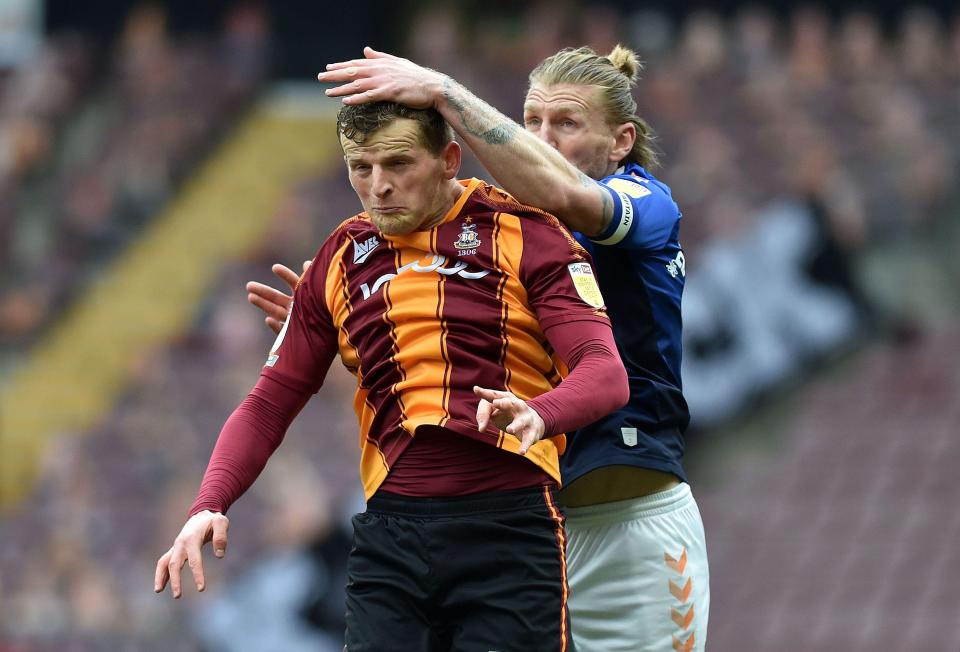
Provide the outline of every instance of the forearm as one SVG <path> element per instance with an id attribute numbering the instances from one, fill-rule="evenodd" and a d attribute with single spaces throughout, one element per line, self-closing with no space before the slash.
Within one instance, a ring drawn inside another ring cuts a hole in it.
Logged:
<path id="1" fill-rule="evenodd" d="M 554 215 L 572 229 L 590 234 L 599 232 L 604 226 L 607 212 L 613 213 L 611 201 L 606 192 L 569 162 L 555 149 L 526 130 L 451 78 L 444 76 L 438 88 L 434 91 L 436 108 L 474 153 L 499 184 L 520 202 L 540 208 Z"/>
<path id="2" fill-rule="evenodd" d="M 257 385 L 226 421 L 216 444 L 196 498 L 189 512 L 190 516 L 204 510 L 223 513 L 250 487 L 262 471 L 271 455 L 280 444 L 289 425 L 308 400 L 311 393 L 295 391 L 270 378 L 262 375 Z"/>
<path id="3" fill-rule="evenodd" d="M 555 325 L 545 333 L 557 354 L 567 363 L 570 372 L 558 387 L 527 402 L 544 419 L 546 436 L 572 431 L 585 426 L 623 406 L 629 398 L 628 380 L 609 326 L 601 322 L 577 321 Z"/>

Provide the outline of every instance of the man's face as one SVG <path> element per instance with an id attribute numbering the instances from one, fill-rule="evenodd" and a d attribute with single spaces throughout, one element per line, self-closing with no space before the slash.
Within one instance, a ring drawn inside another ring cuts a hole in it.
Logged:
<path id="1" fill-rule="evenodd" d="M 616 142 L 614 131 L 605 121 L 600 100 L 600 89 L 590 85 L 562 84 L 547 86 L 534 83 L 527 94 L 524 106 L 524 124 L 526 129 L 559 151 L 565 158 L 582 172 L 594 179 L 601 179 L 616 169 L 617 160 L 612 155 Z"/>
<path id="2" fill-rule="evenodd" d="M 420 229 L 429 228 L 443 217 L 449 204 L 448 181 L 455 177 L 459 162 L 459 149 L 455 142 L 448 144 L 440 154 L 432 154 L 420 140 L 420 124 L 411 119 L 399 118 L 368 135 L 363 143 L 358 144 L 340 135 L 351 184 L 358 196 L 364 209 L 381 232 L 386 235 L 404 235 Z"/>

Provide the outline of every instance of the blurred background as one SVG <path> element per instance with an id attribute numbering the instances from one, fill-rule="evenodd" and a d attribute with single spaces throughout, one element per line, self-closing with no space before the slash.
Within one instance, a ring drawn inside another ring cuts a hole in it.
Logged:
<path id="1" fill-rule="evenodd" d="M 795 3 L 411 2 L 318 3 L 194 2 L 147 3 L 4 0 L 0 5 L 0 652 L 147 650 L 339 651 L 342 643 L 344 562 L 349 547 L 348 516 L 360 508 L 352 378 L 338 367 L 301 415 L 255 487 L 231 510 L 230 548 L 225 561 L 207 560 L 208 590 L 201 597 L 188 585 L 180 602 L 152 593 L 153 566 L 182 526 L 221 424 L 254 383 L 273 337 L 246 299 L 245 280 L 271 281 L 270 263 L 300 267 L 338 222 L 361 209 L 346 180 L 334 134 L 335 102 L 327 101 L 313 76 L 326 62 L 356 57 L 367 43 L 449 73 L 509 115 L 519 119 L 527 72 L 563 46 L 590 45 L 604 54 L 620 41 L 640 52 L 647 66 L 636 92 L 641 112 L 658 134 L 664 179 L 682 208 L 686 261 L 684 389 L 693 413 L 686 460 L 708 533 L 713 598 L 708 649 L 719 652 L 960 650 L 960 513 L 955 472 L 960 462 L 960 13 L 952 3 Z M 490 177 L 470 158 L 462 175 Z"/>

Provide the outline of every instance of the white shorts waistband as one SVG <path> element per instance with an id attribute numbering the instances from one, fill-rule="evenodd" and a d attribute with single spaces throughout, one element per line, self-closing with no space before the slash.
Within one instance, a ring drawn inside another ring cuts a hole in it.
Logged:
<path id="1" fill-rule="evenodd" d="M 661 515 L 680 508 L 693 500 L 691 489 L 687 483 L 683 483 L 664 491 L 636 498 L 593 505 L 565 508 L 568 523 L 580 526 L 611 524 Z"/>

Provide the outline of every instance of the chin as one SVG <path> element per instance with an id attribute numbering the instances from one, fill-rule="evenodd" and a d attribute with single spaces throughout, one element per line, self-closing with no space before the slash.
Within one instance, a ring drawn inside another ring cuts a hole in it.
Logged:
<path id="1" fill-rule="evenodd" d="M 409 221 L 402 218 L 379 216 L 371 219 L 383 235 L 396 236 L 409 234 L 415 230 L 415 226 L 411 225 Z"/>

